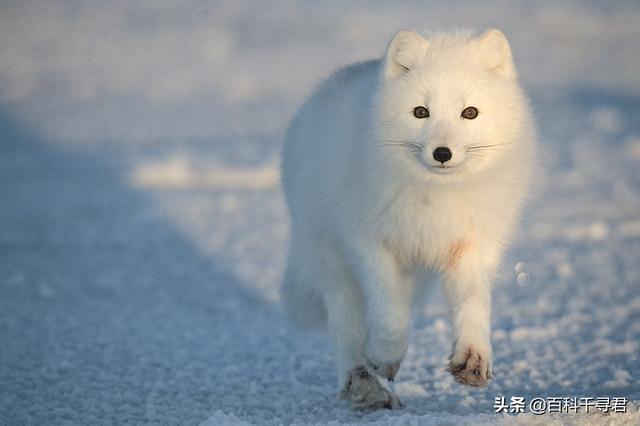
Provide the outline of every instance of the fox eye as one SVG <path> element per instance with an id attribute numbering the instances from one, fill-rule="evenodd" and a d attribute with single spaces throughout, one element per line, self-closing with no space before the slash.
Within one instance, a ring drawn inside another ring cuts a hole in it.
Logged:
<path id="1" fill-rule="evenodd" d="M 467 119 L 474 119 L 478 116 L 478 112 L 477 108 L 470 106 L 464 109 L 461 114 L 461 117 Z"/>
<path id="2" fill-rule="evenodd" d="M 429 111 L 426 107 L 422 106 L 418 106 L 414 108 L 413 113 L 415 117 L 421 119 L 426 118 L 430 116 Z"/>

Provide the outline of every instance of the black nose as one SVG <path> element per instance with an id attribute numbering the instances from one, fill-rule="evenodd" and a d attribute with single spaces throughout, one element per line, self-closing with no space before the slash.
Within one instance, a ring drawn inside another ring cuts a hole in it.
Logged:
<path id="1" fill-rule="evenodd" d="M 443 163 L 447 162 L 448 161 L 452 158 L 452 154 L 449 148 L 445 147 L 437 147 L 433 152 L 433 158 L 437 161 Z"/>

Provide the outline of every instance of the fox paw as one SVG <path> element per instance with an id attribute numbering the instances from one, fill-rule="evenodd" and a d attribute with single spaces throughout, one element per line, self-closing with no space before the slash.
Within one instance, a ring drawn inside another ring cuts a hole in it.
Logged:
<path id="1" fill-rule="evenodd" d="M 402 407 L 402 404 L 398 397 L 390 390 L 383 387 L 375 376 L 368 371 L 364 366 L 360 366 L 353 369 L 349 374 L 349 378 L 340 393 L 340 398 L 351 402 L 352 408 L 359 410 L 374 409 L 396 409 Z"/>
<path id="2" fill-rule="evenodd" d="M 449 370 L 453 375 L 456 382 L 467 385 L 479 387 L 483 387 L 487 385 L 491 379 L 490 362 L 490 357 L 482 354 L 472 347 L 468 347 L 460 351 L 457 351 L 451 356 Z"/>

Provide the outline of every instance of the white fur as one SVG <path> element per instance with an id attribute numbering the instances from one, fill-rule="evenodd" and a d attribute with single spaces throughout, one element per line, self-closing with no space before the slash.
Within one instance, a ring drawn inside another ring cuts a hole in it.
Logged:
<path id="1" fill-rule="evenodd" d="M 530 182 L 535 161 L 535 136 L 527 100 L 518 84 L 508 42 L 502 33 L 493 29 L 476 38 L 464 35 L 434 35 L 427 40 L 414 32 L 403 30 L 394 36 L 383 59 L 359 63 L 339 70 L 316 90 L 298 112 L 289 129 L 283 151 L 282 178 L 292 223 L 289 256 L 282 292 L 287 310 L 298 323 L 316 325 L 327 323 L 334 342 L 341 385 L 346 385 L 350 371 L 359 366 L 376 366 L 379 374 L 392 378 L 406 352 L 411 301 L 423 280 L 414 278 L 416 270 L 440 272 L 451 308 L 454 333 L 451 367 L 467 368 L 472 356 L 481 360 L 477 367 L 488 380 L 491 366 L 490 323 L 490 289 L 503 252 L 516 223 Z M 433 148 L 446 145 L 454 154 L 443 170 L 432 156 Z M 480 113 L 474 120 L 460 118 L 463 108 L 474 105 Z M 431 117 L 419 120 L 412 114 L 416 106 L 427 106 Z M 417 142 L 419 150 L 397 145 L 398 140 Z M 475 152 L 464 151 L 471 145 L 495 145 Z"/>

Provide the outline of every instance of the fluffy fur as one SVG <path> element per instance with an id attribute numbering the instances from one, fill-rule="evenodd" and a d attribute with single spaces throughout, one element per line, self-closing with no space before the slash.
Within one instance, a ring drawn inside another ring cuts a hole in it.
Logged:
<path id="1" fill-rule="evenodd" d="M 355 407 L 397 407 L 400 403 L 389 388 L 375 376 L 393 379 L 407 350 L 411 302 L 430 271 L 439 273 L 451 307 L 454 332 L 450 370 L 458 382 L 483 387 L 491 377 L 490 312 L 490 291 L 502 254 L 516 224 L 535 165 L 535 137 L 528 103 L 518 83 L 509 45 L 502 32 L 492 29 L 478 37 L 462 35 L 435 35 L 426 39 L 412 31 L 402 30 L 393 37 L 383 58 L 349 66 L 337 71 L 312 94 L 290 125 L 283 150 L 282 179 L 291 218 L 291 238 L 282 296 L 288 313 L 297 323 L 309 326 L 326 324 L 334 342 L 342 398 L 349 399 Z M 452 159 L 443 164 L 432 157 L 435 147 L 449 147 Z M 471 105 L 479 110 L 476 119 L 462 118 L 462 111 Z M 414 107 L 425 106 L 431 115 L 426 118 L 415 118 Z"/>

